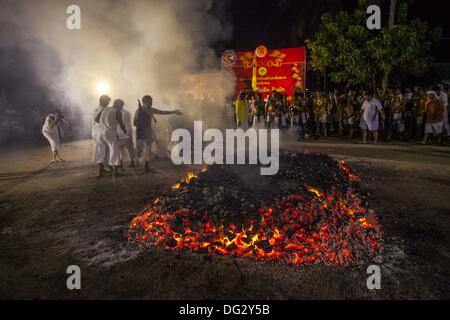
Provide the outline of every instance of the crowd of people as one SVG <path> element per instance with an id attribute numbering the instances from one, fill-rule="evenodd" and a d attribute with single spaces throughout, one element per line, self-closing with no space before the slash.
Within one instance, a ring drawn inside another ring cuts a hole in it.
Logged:
<path id="1" fill-rule="evenodd" d="M 434 137 L 438 143 L 443 143 L 443 134 L 450 136 L 448 108 L 448 96 L 450 89 L 441 85 L 433 89 L 416 87 L 412 91 L 409 87 L 392 89 L 388 89 L 384 92 L 380 89 L 375 92 L 368 90 L 363 91 L 349 90 L 342 92 L 335 90 L 327 94 L 318 91 L 311 94 L 298 90 L 291 96 L 274 91 L 264 99 L 261 93 L 241 91 L 234 104 L 235 111 L 235 119 L 238 127 L 271 128 L 288 129 L 293 130 L 298 139 L 326 137 L 331 136 L 351 138 L 360 137 L 363 143 L 367 143 L 369 133 L 373 138 L 374 143 L 378 143 L 380 137 L 387 143 L 394 138 L 405 141 L 419 140 L 426 145 Z"/>
<path id="2" fill-rule="evenodd" d="M 133 135 L 132 118 L 130 112 L 124 109 L 125 102 L 120 99 L 116 99 L 110 107 L 111 98 L 106 95 L 102 95 L 99 100 L 99 105 L 96 107 L 92 116 L 92 138 L 94 142 L 93 161 L 97 166 L 97 176 L 100 177 L 107 173 L 111 173 L 115 177 L 120 176 L 119 168 L 123 168 L 123 160 L 128 158 L 130 167 L 136 167 L 136 160 L 141 159 L 144 164 L 144 172 L 151 172 L 150 161 L 152 144 L 156 139 L 152 126 L 152 122 L 157 122 L 155 116 L 156 115 L 182 114 L 179 110 L 169 111 L 163 111 L 153 107 L 153 101 L 151 96 L 147 95 L 142 98 L 142 102 L 138 99 L 138 108 L 133 119 L 133 125 L 136 131 L 136 147 L 134 144 Z M 63 116 L 61 111 L 57 109 L 46 117 L 42 132 L 50 144 L 52 152 L 52 163 L 65 161 L 59 156 L 59 151 L 61 142 L 60 127 L 63 121 Z"/>
<path id="3" fill-rule="evenodd" d="M 370 136 L 375 144 L 381 139 L 388 142 L 394 138 L 405 141 L 421 141 L 424 145 L 434 140 L 439 144 L 443 143 L 443 138 L 450 136 L 448 105 L 448 96 L 450 89 L 445 90 L 441 85 L 433 89 L 416 87 L 413 91 L 409 88 L 373 92 L 348 90 L 344 93 L 335 90 L 327 95 L 321 92 L 295 91 L 293 97 L 274 91 L 264 99 L 260 92 L 240 92 L 234 103 L 236 124 L 238 128 L 277 128 L 283 130 L 289 130 L 294 138 L 299 139 L 327 137 L 331 136 L 349 138 L 360 137 L 363 143 L 367 143 Z M 119 169 L 123 167 L 123 160 L 129 158 L 131 168 L 135 167 L 137 160 L 141 159 L 145 172 L 151 171 L 150 164 L 152 142 L 157 140 L 151 124 L 156 121 L 155 115 L 182 114 L 179 110 L 163 111 L 153 107 L 152 97 L 147 95 L 138 101 L 138 107 L 133 119 L 130 113 L 123 108 L 125 103 L 120 99 L 115 100 L 110 107 L 111 98 L 103 94 L 92 116 L 92 138 L 94 142 L 93 160 L 97 167 L 97 174 L 100 178 L 106 172 L 111 172 L 115 176 L 121 175 Z M 64 116 L 60 110 L 56 110 L 46 117 L 42 132 L 50 144 L 53 163 L 64 161 L 59 154 L 61 140 L 60 125 L 64 123 Z M 135 141 L 133 137 L 133 126 L 135 130 Z"/>

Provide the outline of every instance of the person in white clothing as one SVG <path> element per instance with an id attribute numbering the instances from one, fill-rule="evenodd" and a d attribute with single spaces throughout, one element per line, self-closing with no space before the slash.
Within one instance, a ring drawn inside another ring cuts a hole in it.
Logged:
<path id="1" fill-rule="evenodd" d="M 100 140 L 100 136 L 103 130 L 102 125 L 95 121 L 96 117 L 110 104 L 111 98 L 106 95 L 102 95 L 99 100 L 99 104 L 94 111 L 92 118 L 92 138 L 94 142 L 94 147 L 92 161 L 97 164 L 97 169 L 99 170 L 96 175 L 101 176 L 105 172 L 111 172 L 105 169 L 105 167 L 108 163 L 109 151 L 108 147 L 103 144 Z"/>
<path id="2" fill-rule="evenodd" d="M 362 130 L 363 136 L 363 143 L 365 144 L 367 141 L 368 130 L 372 133 L 375 145 L 378 143 L 379 117 L 378 114 L 380 114 L 383 120 L 385 117 L 381 103 L 372 93 L 366 92 L 364 95 L 364 101 L 362 107 L 362 114 L 360 126 Z"/>
<path id="3" fill-rule="evenodd" d="M 118 170 L 120 165 L 121 159 L 119 143 L 117 135 L 117 127 L 119 126 L 125 135 L 128 133 L 123 122 L 121 111 L 124 105 L 124 101 L 117 98 L 114 102 L 112 107 L 108 107 L 96 116 L 95 121 L 102 126 L 102 131 L 99 136 L 99 139 L 101 143 L 100 148 L 100 155 L 104 157 L 107 146 L 109 150 L 109 165 L 113 167 L 113 176 L 116 177 L 120 175 Z M 98 172 L 99 176 L 101 176 L 102 169 L 102 165 L 99 163 Z"/>
<path id="4" fill-rule="evenodd" d="M 450 127 L 448 115 L 448 97 L 447 93 L 446 93 L 443 85 L 439 85 L 437 93 L 438 93 L 438 98 L 443 102 L 444 112 L 443 119 L 443 123 L 447 136 L 450 136 Z"/>
<path id="5" fill-rule="evenodd" d="M 59 156 L 60 142 L 60 130 L 59 125 L 63 122 L 63 118 L 62 114 L 60 110 L 56 109 L 50 114 L 46 118 L 44 124 L 42 128 L 42 133 L 47 140 L 50 144 L 52 153 L 52 159 L 51 163 L 55 163 L 65 161 Z"/>
<path id="6" fill-rule="evenodd" d="M 121 110 L 123 122 L 126 128 L 127 134 L 124 134 L 120 128 L 120 125 L 118 125 L 117 130 L 117 135 L 118 135 L 120 151 L 122 160 L 120 165 L 123 166 L 123 160 L 126 158 L 127 154 L 130 161 L 130 167 L 135 167 L 135 153 L 132 135 L 131 114 L 127 110 L 123 109 Z"/>

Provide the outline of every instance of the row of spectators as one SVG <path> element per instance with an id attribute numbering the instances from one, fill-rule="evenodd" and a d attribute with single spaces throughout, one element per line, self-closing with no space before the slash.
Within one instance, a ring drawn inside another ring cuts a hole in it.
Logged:
<path id="1" fill-rule="evenodd" d="M 384 93 L 381 89 L 376 92 L 349 90 L 345 92 L 334 91 L 327 94 L 317 91 L 312 93 L 296 91 L 292 97 L 273 91 L 265 100 L 260 92 L 250 93 L 241 92 L 234 103 L 236 119 L 238 127 L 272 128 L 287 129 L 293 130 L 299 139 L 333 136 L 351 138 L 360 136 L 365 144 L 369 133 L 373 136 L 373 140 L 377 144 L 379 135 L 389 143 L 393 138 L 408 141 L 420 139 L 426 145 L 431 135 L 441 144 L 444 132 L 447 138 L 450 134 L 448 111 L 448 97 L 449 89 L 445 90 L 443 85 L 433 88 L 426 88 L 416 87 L 412 90 L 408 88 L 387 89 Z"/>

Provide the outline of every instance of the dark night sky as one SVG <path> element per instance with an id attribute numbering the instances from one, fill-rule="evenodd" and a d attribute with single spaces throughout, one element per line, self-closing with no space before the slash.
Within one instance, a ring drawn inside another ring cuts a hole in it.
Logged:
<path id="1" fill-rule="evenodd" d="M 318 5 L 318 11 L 322 13 L 327 11 L 350 10 L 357 6 L 357 0 L 346 0 L 342 7 L 326 4 L 340 2 L 338 1 L 305 0 L 289 1 L 294 3 L 295 10 L 291 10 L 281 7 L 279 0 L 266 1 L 258 0 L 231 0 L 228 9 L 230 20 L 233 26 L 233 34 L 230 40 L 219 45 L 221 49 L 252 50 L 260 44 L 264 44 L 269 47 L 290 47 L 303 44 L 304 39 L 313 37 L 314 32 L 318 30 L 320 20 L 316 17 L 312 17 L 311 9 Z M 444 39 L 434 47 L 432 53 L 437 62 L 450 62 L 450 1 L 426 0 L 414 0 L 410 6 L 409 17 L 421 19 L 428 22 L 430 26 L 439 26 L 443 28 Z M 306 34 L 300 39 L 293 40 L 291 36 L 292 20 L 297 14 L 309 25 L 306 29 Z M 383 20 L 387 19 L 388 8 L 382 7 Z"/>
<path id="2" fill-rule="evenodd" d="M 211 13 L 225 23 L 232 27 L 232 33 L 228 40 L 216 44 L 215 48 L 218 55 L 226 49 L 245 50 L 252 50 L 262 43 L 271 48 L 278 48 L 299 46 L 304 45 L 304 39 L 312 37 L 319 27 L 320 15 L 327 11 L 336 11 L 342 9 L 351 10 L 357 6 L 357 0 L 273 0 L 269 1 L 257 0 L 215 0 Z M 31 67 L 28 65 L 25 54 L 12 48 L 2 48 L 0 52 L 0 87 L 11 93 L 9 97 L 20 105 L 25 101 L 47 101 L 46 91 L 38 81 L 32 77 Z M 450 1 L 426 0 L 414 0 L 410 10 L 410 18 L 421 18 L 433 26 L 442 26 L 444 34 L 444 39 L 432 48 L 432 54 L 435 58 L 435 62 L 450 62 Z M 297 16 L 301 17 L 300 21 L 306 25 L 305 32 L 302 36 L 292 37 L 292 31 L 293 22 Z M 287 8 L 279 5 L 283 1 L 292 4 Z M 382 8 L 383 17 L 387 18 L 387 8 Z M 345 6 L 335 7 L 336 3 L 345 3 Z M 219 61 L 217 67 L 221 67 Z"/>

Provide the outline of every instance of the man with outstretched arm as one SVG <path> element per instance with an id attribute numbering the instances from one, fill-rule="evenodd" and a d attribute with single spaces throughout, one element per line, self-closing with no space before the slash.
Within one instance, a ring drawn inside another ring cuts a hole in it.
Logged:
<path id="1" fill-rule="evenodd" d="M 134 125 L 136 128 L 136 137 L 138 148 L 138 154 L 142 154 L 142 157 L 144 161 L 144 169 L 146 173 L 151 171 L 149 164 L 151 155 L 151 148 L 154 136 L 152 129 L 152 121 L 157 122 L 154 115 L 170 115 L 172 114 L 181 115 L 181 112 L 179 110 L 169 111 L 163 111 L 156 108 L 152 107 L 153 103 L 153 98 L 149 95 L 147 95 L 142 98 L 142 104 L 138 100 L 139 104 L 138 109 L 135 114 L 134 121 Z"/>

